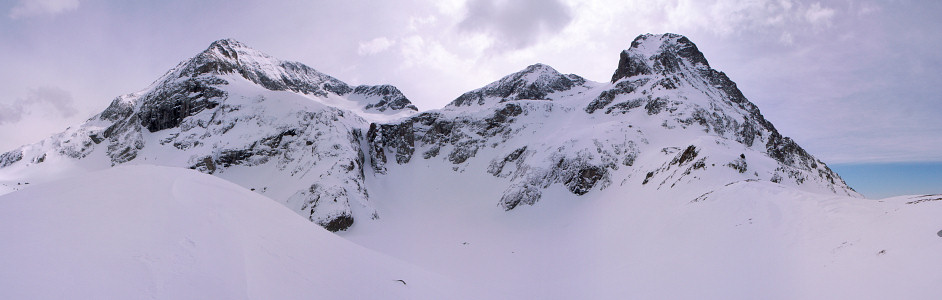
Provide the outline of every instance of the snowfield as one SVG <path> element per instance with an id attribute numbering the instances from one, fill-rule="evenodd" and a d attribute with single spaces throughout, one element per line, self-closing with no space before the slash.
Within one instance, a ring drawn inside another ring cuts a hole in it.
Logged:
<path id="1" fill-rule="evenodd" d="M 415 176 L 390 178 L 369 188 L 383 217 L 338 234 L 359 244 L 402 259 L 432 271 L 500 293 L 507 299 L 937 299 L 941 296 L 942 238 L 936 234 L 942 227 L 942 195 L 868 200 L 852 197 L 806 192 L 771 182 L 744 181 L 721 188 L 697 202 L 662 191 L 629 189 L 614 186 L 599 193 L 577 196 L 558 185 L 544 192 L 544 200 L 532 207 L 503 212 L 491 200 L 503 191 L 494 187 L 500 179 L 483 177 L 473 179 L 436 164 L 411 164 L 397 171 Z"/>
<path id="2" fill-rule="evenodd" d="M 615 187 L 593 195 L 575 196 L 561 186 L 546 191 L 544 201 L 528 209 L 505 212 L 483 197 L 500 195 L 488 176 L 472 181 L 446 168 L 416 164 L 400 166 L 417 175 L 374 185 L 377 206 L 385 215 L 335 236 L 274 201 L 216 177 L 185 169 L 142 165 L 118 167 L 30 187 L 0 197 L 0 299 L 595 299 L 937 299 L 942 293 L 942 254 L 942 218 L 942 196 L 866 200 L 804 192 L 769 182 L 742 182 L 725 187 L 698 201 L 664 197 L 662 193 L 628 194 Z"/>
<path id="3" fill-rule="evenodd" d="M 46 184 L 40 184 L 0 197 L 0 299 L 424 299 L 481 298 L 443 277 L 349 242 L 315 225 L 270 199 L 218 178 L 186 169 L 150 166 L 123 166 Z"/>

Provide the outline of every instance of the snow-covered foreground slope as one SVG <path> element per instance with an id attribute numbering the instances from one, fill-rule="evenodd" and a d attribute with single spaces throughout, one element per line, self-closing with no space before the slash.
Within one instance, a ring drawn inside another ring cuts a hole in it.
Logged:
<path id="1" fill-rule="evenodd" d="M 149 166 L 124 166 L 50 183 L 37 185 L 0 197 L 0 298 L 5 299 L 440 299 L 493 297 L 475 295 L 440 276 L 356 245 L 318 227 L 272 200 L 215 177 L 184 169 Z"/>
<path id="2" fill-rule="evenodd" d="M 417 175 L 373 183 L 378 208 L 386 212 L 382 218 L 355 226 L 338 236 L 315 226 L 279 204 L 219 178 L 184 169 L 149 166 L 124 166 L 30 187 L 0 197 L 0 299 L 462 299 L 938 299 L 942 292 L 941 256 L 942 196 L 901 197 L 876 201 L 809 193 L 769 182 L 745 181 L 724 187 L 695 202 L 658 193 L 626 193 L 618 187 L 587 196 L 577 196 L 560 186 L 545 190 L 542 203 L 525 210 L 502 211 L 485 198 L 501 194 L 494 184 L 500 178 L 482 177 L 472 180 L 436 163 L 390 167 Z"/>
<path id="3" fill-rule="evenodd" d="M 414 174 L 410 177 L 389 177 L 368 186 L 383 217 L 373 222 L 362 223 L 339 235 L 375 250 L 393 255 L 435 272 L 517 299 L 939 299 L 942 295 L 942 238 L 937 234 L 942 228 L 942 195 L 874 200 L 806 192 L 781 184 L 759 181 L 743 181 L 721 188 L 697 201 L 662 191 L 629 189 L 617 186 L 581 196 L 574 195 L 563 186 L 554 186 L 544 191 L 540 205 L 503 212 L 491 199 L 501 196 L 500 177 L 469 177 L 428 160 L 403 166 L 391 166 L 390 172 Z M 470 168 L 464 173 L 484 171 Z"/>

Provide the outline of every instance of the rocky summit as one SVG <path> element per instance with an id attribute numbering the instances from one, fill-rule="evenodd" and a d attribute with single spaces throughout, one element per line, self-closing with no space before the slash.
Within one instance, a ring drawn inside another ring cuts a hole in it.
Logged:
<path id="1" fill-rule="evenodd" d="M 277 201 L 331 231 L 344 230 L 356 223 L 383 216 L 370 198 L 370 186 L 381 185 L 389 178 L 414 176 L 398 166 L 421 163 L 446 168 L 468 178 L 497 178 L 500 197 L 486 200 L 507 211 L 539 203 L 545 190 L 559 186 L 579 196 L 615 186 L 631 190 L 654 190 L 668 197 L 699 201 L 719 188 L 740 182 L 765 181 L 812 192 L 859 197 L 835 172 L 775 129 L 726 74 L 712 69 L 704 56 L 688 38 L 674 34 L 647 34 L 637 37 L 621 55 L 610 82 L 594 82 L 572 74 L 564 75 L 547 65 L 535 64 L 475 90 L 463 94 L 441 109 L 420 112 L 399 89 L 390 85 L 352 86 L 300 63 L 280 60 L 229 39 L 213 42 L 206 50 L 175 67 L 144 90 L 115 98 L 105 110 L 79 125 L 34 144 L 23 146 L 0 155 L 0 171 L 7 177 L 38 181 L 69 170 L 87 171 L 125 164 L 152 164 L 190 168 L 226 179 Z"/>

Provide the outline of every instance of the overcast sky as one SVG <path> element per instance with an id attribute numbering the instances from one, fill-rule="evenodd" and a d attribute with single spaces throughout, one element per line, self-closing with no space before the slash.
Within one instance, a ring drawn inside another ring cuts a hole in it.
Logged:
<path id="1" fill-rule="evenodd" d="M 596 81 L 608 81 L 617 65 L 618 55 L 638 34 L 672 32 L 685 35 L 698 45 L 713 67 L 728 74 L 784 135 L 792 137 L 813 154 L 828 163 L 942 161 L 942 1 L 663 0 L 517 0 L 311 1 L 200 1 L 10 0 L 0 2 L 0 152 L 33 142 L 82 121 L 105 108 L 115 96 L 143 89 L 172 67 L 202 51 L 215 39 L 234 38 L 281 59 L 299 61 L 350 84 L 394 84 L 422 110 L 440 108 L 461 94 L 540 61 L 564 73 L 574 73 Z"/>

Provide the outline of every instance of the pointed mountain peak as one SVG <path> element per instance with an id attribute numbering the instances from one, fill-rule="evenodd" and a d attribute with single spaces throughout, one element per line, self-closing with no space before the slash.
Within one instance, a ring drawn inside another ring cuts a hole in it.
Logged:
<path id="1" fill-rule="evenodd" d="M 540 63 L 535 64 L 531 65 L 520 71 L 514 74 L 520 73 L 525 74 L 546 74 L 552 76 L 562 76 L 559 72 L 550 66 Z"/>
<path id="2" fill-rule="evenodd" d="M 213 42 L 211 43 L 209 48 L 223 47 L 226 48 L 250 48 L 241 42 L 231 38 L 225 38 Z"/>
<path id="3" fill-rule="evenodd" d="M 353 92 L 350 96 L 351 99 L 358 100 L 364 104 L 363 109 L 369 112 L 398 112 L 403 110 L 416 112 L 418 109 L 399 89 L 391 85 L 361 85 L 354 88 Z"/>
<path id="4" fill-rule="evenodd" d="M 229 91 L 224 87 L 236 80 L 244 79 L 270 91 L 288 91 L 318 98 L 347 97 L 354 91 L 353 87 L 333 77 L 318 71 L 301 63 L 281 60 L 256 50 L 234 39 L 222 39 L 212 42 L 207 48 L 190 59 L 183 62 L 163 76 L 134 100 L 135 104 L 130 104 L 117 100 L 103 113 L 101 117 L 115 120 L 131 115 L 135 105 L 139 107 L 136 115 L 150 132 L 154 132 L 179 126 L 184 119 L 206 109 L 213 109 L 225 100 Z M 417 111 L 416 107 L 396 88 L 391 87 L 363 88 L 355 98 L 362 101 L 362 105 L 350 107 L 338 104 L 345 101 L 331 100 L 330 105 L 359 112 L 393 114 L 403 111 Z"/>
<path id="5" fill-rule="evenodd" d="M 243 73 L 249 69 L 256 70 L 269 70 L 276 69 L 282 62 L 282 61 L 254 49 L 240 42 L 233 39 L 221 39 L 211 43 L 208 48 L 203 51 L 186 63 L 181 75 L 194 76 L 209 73 L 223 74 L 237 72 Z"/>
<path id="6" fill-rule="evenodd" d="M 468 92 L 451 102 L 448 106 L 470 106 L 474 104 L 481 105 L 492 102 L 500 102 L 515 100 L 552 100 L 549 95 L 557 92 L 569 90 L 577 86 L 585 85 L 585 79 L 576 75 L 564 75 L 548 65 L 538 63 L 529 66 L 520 71 L 508 75 L 479 89 Z M 497 99 L 492 101 L 488 99 Z"/>
<path id="7" fill-rule="evenodd" d="M 504 77 L 495 83 L 522 81 L 530 84 L 545 85 L 550 85 L 557 81 L 565 80 L 581 82 L 585 79 L 573 74 L 565 75 L 548 65 L 540 63 L 536 63 L 527 67 L 520 71 L 511 74 Z"/>
<path id="8" fill-rule="evenodd" d="M 621 52 L 618 67 L 612 77 L 613 83 L 623 78 L 641 75 L 677 73 L 685 69 L 709 68 L 708 62 L 694 43 L 684 36 L 671 33 L 663 34 L 644 34 L 639 36 L 632 41 L 630 48 Z"/>
<path id="9" fill-rule="evenodd" d="M 209 47 L 200 54 L 202 56 L 208 56 L 223 60 L 237 61 L 244 60 L 252 60 L 257 62 L 262 61 L 267 61 L 271 63 L 276 63 L 280 61 L 266 54 L 256 50 L 250 47 L 245 44 L 230 38 L 217 40 L 211 43 Z"/>
<path id="10" fill-rule="evenodd" d="M 208 48 L 191 59 L 186 61 L 166 75 L 161 81 L 176 81 L 176 78 L 193 78 L 206 75 L 211 76 L 235 74 L 271 90 L 282 91 L 291 91 L 319 97 L 326 97 L 328 93 L 340 95 L 346 95 L 352 91 L 351 87 L 337 79 L 298 62 L 280 60 L 233 39 L 223 39 L 212 42 Z"/>

